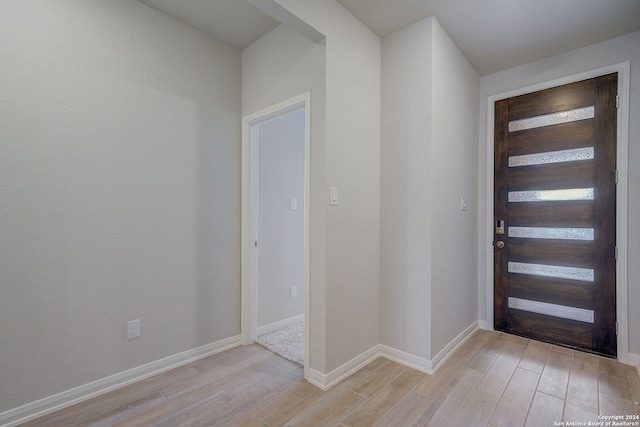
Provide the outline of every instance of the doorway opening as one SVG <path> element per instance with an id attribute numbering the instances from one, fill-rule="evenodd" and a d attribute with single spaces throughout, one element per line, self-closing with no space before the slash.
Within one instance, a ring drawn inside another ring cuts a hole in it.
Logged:
<path id="1" fill-rule="evenodd" d="M 628 286 L 627 268 L 628 264 L 627 248 L 628 244 L 627 210 L 628 174 L 628 140 L 630 64 L 625 62 L 550 81 L 489 96 L 487 100 L 487 166 L 486 185 L 488 205 L 486 211 L 485 231 L 487 236 L 494 236 L 499 224 L 495 221 L 493 200 L 494 194 L 494 104 L 501 100 L 613 73 L 618 73 L 618 98 L 616 130 L 617 188 L 615 204 L 616 208 L 616 263 L 615 272 L 616 278 L 615 301 L 616 325 L 617 357 L 621 362 L 633 364 L 635 360 L 628 350 L 629 343 L 627 290 Z M 486 306 L 487 322 L 483 327 L 493 330 L 493 325 L 490 319 L 494 319 L 494 257 L 489 255 L 486 259 L 485 279 L 487 285 L 484 289 Z M 489 237 L 487 250 L 493 255 L 495 249 L 491 245 L 497 241 Z"/>
<path id="2" fill-rule="evenodd" d="M 245 117 L 243 121 L 242 208 L 242 253 L 241 334 L 243 344 L 259 343 L 286 358 L 304 366 L 306 378 L 309 364 L 309 223 L 310 95 L 306 93 Z"/>
<path id="3" fill-rule="evenodd" d="M 494 328 L 498 330 L 614 357 L 616 356 L 616 256 L 616 174 L 617 72 L 607 75 L 498 101 L 495 105 L 495 173 L 494 220 L 496 224 L 494 236 Z"/>

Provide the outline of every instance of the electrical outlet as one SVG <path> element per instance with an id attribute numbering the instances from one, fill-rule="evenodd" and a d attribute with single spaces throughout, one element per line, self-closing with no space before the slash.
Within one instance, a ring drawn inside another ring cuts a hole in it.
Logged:
<path id="1" fill-rule="evenodd" d="M 297 297 L 297 286 L 291 286 L 290 289 L 290 297 L 293 298 Z"/>
<path id="2" fill-rule="evenodd" d="M 141 333 L 141 320 L 139 319 L 135 319 L 137 320 L 128 321 L 127 324 L 127 339 L 130 339 L 140 337 Z"/>

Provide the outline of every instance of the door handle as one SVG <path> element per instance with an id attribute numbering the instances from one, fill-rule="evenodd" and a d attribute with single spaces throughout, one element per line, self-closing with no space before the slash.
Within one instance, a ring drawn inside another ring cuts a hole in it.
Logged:
<path id="1" fill-rule="evenodd" d="M 500 249 L 504 248 L 505 244 L 504 241 L 497 241 L 495 244 L 495 246 L 499 249 Z"/>

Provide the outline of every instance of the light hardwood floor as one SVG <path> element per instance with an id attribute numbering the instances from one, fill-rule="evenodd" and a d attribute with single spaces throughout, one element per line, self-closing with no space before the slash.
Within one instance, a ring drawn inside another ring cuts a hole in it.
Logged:
<path id="1" fill-rule="evenodd" d="M 304 381 L 302 368 L 256 345 L 234 348 L 29 422 L 23 426 L 282 426 L 439 426 L 530 426 L 534 427 L 553 426 L 559 421 L 598 422 L 598 415 L 640 415 L 640 380 L 635 368 L 607 359 L 501 333 L 479 330 L 452 355 L 434 376 L 430 376 L 380 357 L 325 393 Z"/>

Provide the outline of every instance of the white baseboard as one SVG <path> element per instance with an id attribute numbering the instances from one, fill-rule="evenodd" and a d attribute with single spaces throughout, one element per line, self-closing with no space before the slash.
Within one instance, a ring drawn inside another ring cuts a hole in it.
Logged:
<path id="1" fill-rule="evenodd" d="M 310 368 L 308 372 L 308 376 L 305 378 L 308 382 L 326 392 L 328 389 L 326 386 L 326 379 L 325 375 L 318 371 L 312 368 Z"/>
<path id="2" fill-rule="evenodd" d="M 475 321 L 470 325 L 451 341 L 435 356 L 431 362 L 433 369 L 434 374 L 450 356 L 478 329 L 478 321 Z"/>
<path id="3" fill-rule="evenodd" d="M 632 353 L 620 354 L 619 352 L 618 357 L 618 361 L 622 363 L 636 367 L 640 364 L 640 355 Z"/>
<path id="4" fill-rule="evenodd" d="M 419 357 L 385 345 L 380 345 L 380 356 L 409 367 L 431 375 L 433 374 L 433 368 L 432 363 L 430 360 Z"/>
<path id="5" fill-rule="evenodd" d="M 478 325 L 479 329 L 488 330 L 494 330 L 493 326 L 491 323 L 491 322 L 484 320 L 480 320 L 478 323 Z"/>
<path id="6" fill-rule="evenodd" d="M 304 322 L 305 318 L 305 313 L 292 317 L 276 322 L 266 325 L 257 328 L 257 336 L 259 336 L 270 333 L 275 331 L 286 327 Z"/>
<path id="7" fill-rule="evenodd" d="M 639 354 L 631 353 L 627 353 L 626 357 L 623 358 L 619 358 L 619 361 L 626 364 L 636 367 L 637 371 L 640 376 L 640 356 Z"/>
<path id="8" fill-rule="evenodd" d="M 378 345 L 368 350 L 327 374 L 325 375 L 318 371 L 310 368 L 307 381 L 325 391 L 365 366 L 379 357 L 383 357 L 409 367 L 431 375 L 435 373 L 442 364 L 479 328 L 477 320 L 463 331 L 456 337 L 432 360 L 425 359 L 402 351 L 385 345 Z"/>
<path id="9" fill-rule="evenodd" d="M 318 371 L 313 369 L 309 369 L 309 374 L 307 381 L 325 391 L 328 390 L 341 381 L 359 370 L 380 356 L 379 345 L 377 345 L 368 350 L 325 375 Z"/>
<path id="10" fill-rule="evenodd" d="M 457 336 L 440 351 L 433 360 L 429 360 L 383 345 L 380 346 L 380 355 L 403 365 L 431 375 L 435 374 L 440 367 L 460 346 L 465 341 L 478 329 L 478 322 L 476 321 L 469 326 Z"/>
<path id="11" fill-rule="evenodd" d="M 127 385 L 211 355 L 237 346 L 241 344 L 241 336 L 235 336 L 180 353 L 116 374 L 89 383 L 36 401 L 4 412 L 0 413 L 0 427 L 12 427 L 63 408 Z"/>

